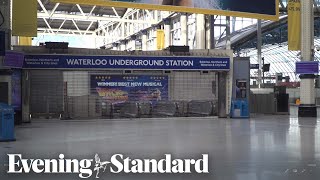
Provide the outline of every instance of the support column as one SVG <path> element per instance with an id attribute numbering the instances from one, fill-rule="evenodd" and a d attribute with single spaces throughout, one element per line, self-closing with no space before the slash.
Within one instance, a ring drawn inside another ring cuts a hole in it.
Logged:
<path id="1" fill-rule="evenodd" d="M 122 37 L 120 38 L 125 38 L 126 34 L 125 33 L 125 24 L 124 21 L 121 25 L 121 35 Z"/>
<path id="2" fill-rule="evenodd" d="M 313 61 L 314 59 L 314 17 L 313 0 L 302 0 L 301 3 L 301 61 Z M 299 117 L 317 117 L 317 109 L 315 99 L 315 74 L 310 74 L 308 75 L 300 75 L 301 83 L 300 92 L 301 104 L 299 107 L 299 111 L 298 113 Z"/>
<path id="3" fill-rule="evenodd" d="M 258 55 L 257 53 L 259 67 L 258 72 L 258 87 L 261 88 L 262 80 L 262 39 L 261 20 L 258 20 L 257 25 L 257 51 Z"/>
<path id="4" fill-rule="evenodd" d="M 11 46 L 11 10 L 11 1 L 9 0 L 0 0 L 0 9 L 4 17 L 4 22 L 0 28 L 0 31 L 4 31 L 5 35 L 5 48 L 6 50 L 10 50 Z M 4 56 L 0 56 L 0 69 L 3 65 Z"/>
<path id="5" fill-rule="evenodd" d="M 112 50 L 119 50 L 118 47 L 118 43 L 113 43 L 112 48 L 113 46 Z"/>
<path id="6" fill-rule="evenodd" d="M 229 50 L 231 49 L 231 27 L 230 16 L 227 16 L 226 19 L 226 49 Z"/>
<path id="7" fill-rule="evenodd" d="M 206 49 L 215 49 L 215 39 L 214 35 L 215 36 L 214 32 L 215 24 L 214 26 L 215 21 L 215 17 L 212 15 L 211 15 L 207 17 L 206 22 Z"/>
<path id="8" fill-rule="evenodd" d="M 148 50 L 147 45 L 147 33 L 148 32 L 144 31 L 142 33 L 142 51 L 147 51 Z"/>
<path id="9" fill-rule="evenodd" d="M 188 17 L 187 14 L 183 13 L 182 12 L 180 19 L 181 29 L 180 44 L 183 46 L 188 46 L 188 23 L 187 25 L 188 19 L 187 21 Z"/>
<path id="10" fill-rule="evenodd" d="M 206 33 L 205 26 L 206 26 L 205 19 L 205 15 L 201 14 L 197 14 L 196 17 L 196 49 L 205 49 L 206 47 L 206 39 L 205 35 Z"/>
<path id="11" fill-rule="evenodd" d="M 132 50 L 136 50 L 136 45 L 135 47 L 136 43 L 136 36 L 134 35 L 131 36 L 130 45 Z"/>
<path id="12" fill-rule="evenodd" d="M 126 41 L 124 40 L 120 42 L 121 44 L 120 45 L 120 49 L 121 51 L 125 51 L 126 49 Z"/>
<path id="13" fill-rule="evenodd" d="M 154 34 L 153 41 L 153 46 L 152 50 L 155 51 L 157 51 L 158 50 L 157 45 L 158 36 L 157 33 L 158 27 L 157 26 L 153 26 L 152 30 Z"/>
<path id="14" fill-rule="evenodd" d="M 165 40 L 165 48 L 169 47 L 169 45 L 170 47 L 172 43 L 171 28 L 171 20 L 172 19 L 168 18 L 164 20 L 164 24 Z"/>

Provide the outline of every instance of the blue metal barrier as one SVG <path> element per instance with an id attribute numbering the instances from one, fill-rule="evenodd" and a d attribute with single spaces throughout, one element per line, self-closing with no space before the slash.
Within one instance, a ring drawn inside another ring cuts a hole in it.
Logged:
<path id="1" fill-rule="evenodd" d="M 233 100 L 231 103 L 231 112 L 230 114 L 231 118 L 249 118 L 250 114 L 249 113 L 249 108 L 248 101 L 246 100 Z"/>
<path id="2" fill-rule="evenodd" d="M 7 104 L 0 103 L 0 142 L 4 142 L 15 141 L 14 130 L 14 111 L 12 107 L 7 105 Z"/>

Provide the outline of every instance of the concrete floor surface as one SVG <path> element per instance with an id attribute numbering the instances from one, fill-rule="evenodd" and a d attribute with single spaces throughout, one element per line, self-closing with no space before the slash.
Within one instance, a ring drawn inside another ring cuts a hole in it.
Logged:
<path id="1" fill-rule="evenodd" d="M 35 120 L 31 123 L 16 127 L 16 142 L 0 143 L 0 179 L 24 180 L 65 179 L 79 179 L 77 174 L 68 175 L 62 174 L 49 175 L 45 174 L 14 175 L 6 173 L 8 160 L 7 154 L 22 154 L 27 158 L 57 158 L 61 152 L 70 158 L 84 159 L 93 158 L 97 152 L 102 160 L 107 160 L 111 155 L 120 153 L 135 158 L 163 158 L 163 154 L 171 154 L 176 158 L 199 158 L 201 154 L 209 154 L 210 163 L 209 165 L 210 173 L 202 175 L 197 174 L 175 175 L 135 175 L 121 174 L 117 175 L 102 173 L 100 179 L 173 179 L 190 179 L 235 180 L 315 180 L 320 179 L 320 119 L 312 118 L 296 118 L 296 108 L 292 108 L 291 116 L 270 116 L 254 115 L 250 120 L 246 119 L 189 118 L 146 119 L 100 120 L 73 120 L 69 121 L 51 120 Z"/>

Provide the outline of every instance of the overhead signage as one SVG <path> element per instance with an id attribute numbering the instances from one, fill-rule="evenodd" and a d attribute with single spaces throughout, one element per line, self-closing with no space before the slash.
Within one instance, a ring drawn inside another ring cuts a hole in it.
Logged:
<path id="1" fill-rule="evenodd" d="M 189 57 L 180 57 L 172 56 L 168 57 L 150 56 L 87 56 L 77 56 L 55 55 L 26 55 L 23 67 L 31 69 L 51 68 L 58 69 L 70 68 L 79 69 L 89 68 L 106 69 L 131 69 L 154 70 L 215 70 L 226 71 L 230 69 L 230 57 Z"/>
<path id="2" fill-rule="evenodd" d="M 23 67 L 24 59 L 24 54 L 20 52 L 10 51 L 6 51 L 5 53 L 4 66 L 10 67 L 13 68 L 21 68 Z"/>
<path id="3" fill-rule="evenodd" d="M 50 0 L 53 2 L 57 3 L 78 4 L 82 5 L 103 6 L 115 7 L 144 9 L 159 10 L 179 12 L 184 12 L 202 14 L 218 15 L 227 16 L 234 16 L 252 18 L 256 19 L 277 20 L 279 19 L 279 0 L 89 0 Z"/>
<path id="4" fill-rule="evenodd" d="M 259 64 L 250 64 L 250 69 L 259 69 Z"/>
<path id="5" fill-rule="evenodd" d="M 319 62 L 315 61 L 306 61 L 302 62 L 297 62 L 296 65 L 296 74 L 318 74 L 319 72 Z"/>
<path id="6" fill-rule="evenodd" d="M 288 49 L 292 51 L 297 51 L 301 50 L 301 4 L 300 0 L 289 0 L 288 3 Z"/>

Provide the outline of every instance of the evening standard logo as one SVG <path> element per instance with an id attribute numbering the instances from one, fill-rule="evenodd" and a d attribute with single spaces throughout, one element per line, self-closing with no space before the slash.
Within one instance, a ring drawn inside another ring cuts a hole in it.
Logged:
<path id="1" fill-rule="evenodd" d="M 9 168 L 7 172 L 11 174 L 35 173 L 38 174 L 78 174 L 79 178 L 85 179 L 92 177 L 99 178 L 102 173 L 107 173 L 118 174 L 122 173 L 131 174 L 174 174 L 195 173 L 204 174 L 209 173 L 208 156 L 207 154 L 203 154 L 201 159 L 196 160 L 194 159 L 173 159 L 170 154 L 165 154 L 164 159 L 157 160 L 153 159 L 132 159 L 121 154 L 116 154 L 111 157 L 109 161 L 102 161 L 97 153 L 93 159 L 84 159 L 80 160 L 74 159 L 67 159 L 64 154 L 60 154 L 58 159 L 24 159 L 21 154 L 8 154 L 9 160 Z"/>

